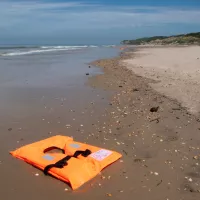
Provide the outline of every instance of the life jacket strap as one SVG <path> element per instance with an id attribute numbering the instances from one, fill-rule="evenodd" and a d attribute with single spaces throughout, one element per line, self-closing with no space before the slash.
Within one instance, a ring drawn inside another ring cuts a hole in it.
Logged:
<path id="1" fill-rule="evenodd" d="M 91 153 L 91 151 L 87 149 L 84 151 L 79 150 L 75 152 L 73 156 L 69 156 L 69 155 L 58 161 L 54 164 L 47 165 L 44 169 L 44 174 L 47 175 L 48 175 L 48 171 L 52 168 L 54 167 L 62 169 L 60 168 L 62 168 L 68 165 L 67 161 L 70 160 L 71 157 L 75 157 L 76 159 L 79 155 L 83 155 L 81 156 L 86 157 L 90 155 Z"/>

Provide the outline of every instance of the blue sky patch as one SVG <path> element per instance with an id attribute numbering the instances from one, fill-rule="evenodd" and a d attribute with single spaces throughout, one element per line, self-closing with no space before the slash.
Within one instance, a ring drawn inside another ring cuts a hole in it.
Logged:
<path id="1" fill-rule="evenodd" d="M 79 44 L 117 44 L 124 39 L 133 39 L 139 37 L 158 35 L 165 35 L 178 34 L 190 32 L 196 32 L 200 30 L 200 0 L 170 0 L 166 1 L 156 0 L 151 1 L 149 0 L 89 0 L 86 1 L 82 0 L 35 0 L 0 0 L 0 44 L 52 44 L 56 45 Z"/>

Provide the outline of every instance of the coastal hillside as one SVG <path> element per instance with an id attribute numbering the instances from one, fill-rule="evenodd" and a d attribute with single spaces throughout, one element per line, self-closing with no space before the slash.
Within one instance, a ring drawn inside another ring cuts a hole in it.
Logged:
<path id="1" fill-rule="evenodd" d="M 140 38 L 133 40 L 125 40 L 121 42 L 122 44 L 131 45 L 145 45 L 149 44 L 156 45 L 171 45 L 175 44 L 184 45 L 191 45 L 195 44 L 199 45 L 200 43 L 200 32 L 196 32 L 198 33 L 193 33 L 177 35 L 169 36 L 160 36 L 148 37 Z"/>

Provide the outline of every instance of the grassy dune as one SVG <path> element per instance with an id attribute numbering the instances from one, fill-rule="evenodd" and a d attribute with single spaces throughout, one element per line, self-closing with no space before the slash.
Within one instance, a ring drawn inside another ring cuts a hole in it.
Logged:
<path id="1" fill-rule="evenodd" d="M 125 40 L 121 42 L 122 44 L 131 45 L 144 45 L 148 44 L 157 45 L 171 45 L 169 44 L 189 45 L 200 44 L 200 32 L 196 32 L 198 33 L 192 33 L 179 35 L 167 36 L 158 36 L 150 37 L 140 38 L 133 40 Z"/>

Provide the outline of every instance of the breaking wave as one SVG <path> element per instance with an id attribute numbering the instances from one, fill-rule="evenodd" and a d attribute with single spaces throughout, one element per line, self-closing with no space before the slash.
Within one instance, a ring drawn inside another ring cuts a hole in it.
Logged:
<path id="1" fill-rule="evenodd" d="M 3 50 L 5 51 L 2 53 L 0 53 L 1 56 L 16 56 L 23 55 L 38 54 L 47 52 L 62 51 L 68 51 L 82 49 L 92 47 L 98 47 L 96 46 L 88 46 L 84 45 L 86 46 L 49 46 L 31 47 L 22 47 L 24 46 L 17 47 L 0 47 L 1 52 Z M 8 52 L 5 52 L 6 51 Z"/>
<path id="2" fill-rule="evenodd" d="M 64 51 L 69 51 L 81 49 L 90 48 L 97 48 L 100 46 L 92 45 L 83 45 L 81 46 L 16 46 L 0 47 L 0 56 L 18 56 L 23 55 L 38 54 L 47 52 Z M 101 45 L 104 47 L 111 47 L 115 45 L 113 45 Z"/>

